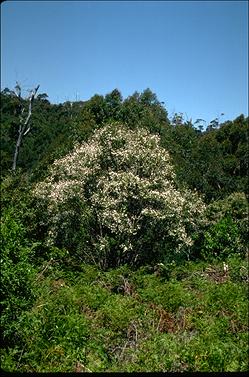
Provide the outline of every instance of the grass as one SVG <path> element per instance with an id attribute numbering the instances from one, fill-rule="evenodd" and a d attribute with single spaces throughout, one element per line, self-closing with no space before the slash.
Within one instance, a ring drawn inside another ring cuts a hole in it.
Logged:
<path id="1" fill-rule="evenodd" d="M 15 332 L 21 340 L 17 346 L 2 350 L 2 368 L 8 371 L 37 372 L 158 372 L 209 371 L 218 372 L 248 371 L 248 343 L 247 262 L 234 257 L 227 260 L 229 271 L 225 272 L 222 263 L 188 262 L 179 266 L 165 266 L 159 271 L 153 271 L 145 267 L 137 271 L 131 271 L 127 266 L 103 272 L 92 266 L 80 265 L 77 272 L 56 267 L 48 269 L 37 280 L 38 298 L 31 310 L 24 311 L 20 316 Z"/>

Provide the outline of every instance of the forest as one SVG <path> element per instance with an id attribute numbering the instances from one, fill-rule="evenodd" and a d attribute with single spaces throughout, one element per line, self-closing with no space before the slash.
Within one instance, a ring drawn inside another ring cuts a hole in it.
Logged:
<path id="1" fill-rule="evenodd" d="M 14 90 L 6 88 L 1 91 L 1 325 L 2 332 L 1 369 L 11 372 L 247 372 L 248 368 L 248 206 L 249 193 L 248 176 L 249 147 L 248 118 L 241 114 L 235 119 L 221 123 L 218 117 L 208 124 L 203 119 L 187 120 L 182 113 L 168 114 L 166 105 L 148 88 L 124 98 L 117 88 L 105 95 L 96 94 L 88 100 L 51 104 L 47 93 L 40 93 L 38 86 L 27 98 L 22 96 L 21 89 L 18 85 Z"/>

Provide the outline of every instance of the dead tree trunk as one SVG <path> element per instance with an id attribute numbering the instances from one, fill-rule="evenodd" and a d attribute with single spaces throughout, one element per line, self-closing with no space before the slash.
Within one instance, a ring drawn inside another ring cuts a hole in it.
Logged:
<path id="1" fill-rule="evenodd" d="M 16 144 L 15 149 L 13 160 L 12 170 L 15 171 L 16 169 L 17 161 L 21 144 L 22 140 L 23 137 L 27 135 L 30 130 L 30 126 L 29 124 L 32 112 L 32 107 L 33 101 L 37 92 L 39 88 L 39 84 L 36 88 L 31 91 L 28 99 L 29 103 L 28 114 L 24 122 L 22 116 L 20 118 L 19 132 Z M 21 97 L 21 89 L 19 85 L 17 84 L 16 88 L 17 92 L 16 94 L 20 99 Z M 25 108 L 23 106 L 21 110 L 21 116 L 23 113 Z"/>

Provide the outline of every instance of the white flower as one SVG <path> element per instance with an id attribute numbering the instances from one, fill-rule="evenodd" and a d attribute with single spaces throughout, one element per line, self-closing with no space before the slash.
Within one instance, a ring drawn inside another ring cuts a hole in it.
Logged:
<path id="1" fill-rule="evenodd" d="M 79 210 L 73 207 L 68 210 L 68 204 L 73 197 L 86 203 L 96 215 L 96 226 L 94 230 L 98 246 L 100 251 L 109 250 L 109 239 L 103 234 L 98 232 L 106 232 L 116 238 L 121 250 L 126 251 L 136 249 L 136 242 L 141 241 L 143 236 L 140 229 L 156 229 L 157 226 L 163 229 L 164 235 L 170 237 L 175 243 L 178 253 L 182 248 L 191 246 L 193 242 L 191 237 L 193 232 L 198 228 L 199 219 L 205 208 L 203 203 L 196 193 L 189 190 L 179 191 L 176 187 L 174 170 L 168 152 L 160 146 L 160 140 L 158 136 L 152 135 L 144 129 L 132 130 L 120 125 L 108 125 L 96 131 L 91 139 L 81 145 L 76 145 L 74 150 L 66 156 L 54 162 L 51 167 L 49 176 L 34 188 L 34 195 L 48 202 L 50 229 L 48 236 L 49 240 L 55 240 L 62 223 L 65 230 L 70 224 L 73 214 Z"/>

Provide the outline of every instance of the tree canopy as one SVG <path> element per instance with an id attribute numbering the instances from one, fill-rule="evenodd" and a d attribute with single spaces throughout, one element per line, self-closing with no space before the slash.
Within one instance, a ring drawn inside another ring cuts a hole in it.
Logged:
<path id="1" fill-rule="evenodd" d="M 205 207 L 198 195 L 188 190 L 179 190 L 176 185 L 174 170 L 168 152 L 159 145 L 159 137 L 143 129 L 132 130 L 118 123 L 108 125 L 96 131 L 89 141 L 77 146 L 71 153 L 53 163 L 48 178 L 38 184 L 34 192 L 36 196 L 46 202 L 48 214 L 47 220 L 50 225 L 48 231 L 48 238 L 50 242 L 71 248 L 70 240 L 76 225 L 80 228 L 84 226 L 84 213 L 90 213 L 91 217 L 92 250 L 88 252 L 104 266 L 117 265 L 124 263 L 132 264 L 161 259 L 160 253 L 180 253 L 183 249 L 188 253 L 188 246 L 192 245 L 192 238 L 196 230 Z"/>

